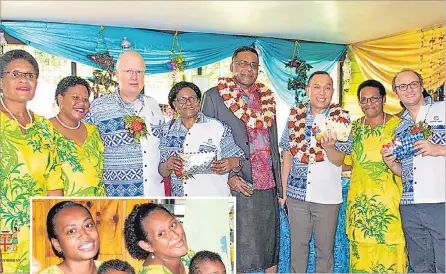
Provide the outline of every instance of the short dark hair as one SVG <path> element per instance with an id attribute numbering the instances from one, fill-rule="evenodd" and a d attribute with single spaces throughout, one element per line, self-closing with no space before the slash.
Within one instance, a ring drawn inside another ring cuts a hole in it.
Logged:
<path id="1" fill-rule="evenodd" d="M 224 265 L 220 255 L 214 252 L 208 251 L 199 251 L 201 252 L 197 252 L 191 260 L 189 267 L 189 274 L 199 274 L 200 272 L 200 264 L 203 262 L 207 261 L 216 262 L 220 262 Z"/>
<path id="2" fill-rule="evenodd" d="M 172 216 L 175 216 L 161 205 L 150 203 L 142 204 L 135 205 L 132 211 L 129 215 L 125 221 L 124 226 L 124 233 L 125 244 L 127 249 L 129 253 L 133 258 L 141 260 L 148 258 L 149 252 L 141 248 L 138 244 L 139 241 L 143 241 L 148 242 L 147 233 L 144 229 L 143 223 L 145 218 L 149 217 L 153 212 L 158 211 L 163 211 Z"/>
<path id="3" fill-rule="evenodd" d="M 385 97 L 386 95 L 386 91 L 384 85 L 380 82 L 376 80 L 370 79 L 372 80 L 367 80 L 361 83 L 358 88 L 357 92 L 357 96 L 359 100 L 360 98 L 360 93 L 362 89 L 366 87 L 370 87 L 377 88 L 381 97 Z"/>
<path id="4" fill-rule="evenodd" d="M 423 79 L 421 74 L 411 69 L 407 69 L 407 68 L 400 71 L 393 77 L 392 82 L 392 89 L 395 93 L 396 91 L 396 79 L 398 75 L 404 72 L 411 72 L 415 74 L 417 76 L 421 87 L 423 91 Z"/>
<path id="5" fill-rule="evenodd" d="M 134 269 L 129 263 L 118 259 L 113 259 L 115 260 L 110 260 L 103 263 L 99 268 L 97 272 L 97 274 L 105 274 L 110 270 L 124 271 L 128 274 L 135 274 L 135 270 Z"/>
<path id="6" fill-rule="evenodd" d="M 93 219 L 91 214 L 89 210 L 84 206 L 81 204 L 70 201 L 63 201 L 56 204 L 49 210 L 46 221 L 46 225 L 48 237 L 51 243 L 51 240 L 52 239 L 58 239 L 57 236 L 58 236 L 55 230 L 56 221 L 56 217 L 58 213 L 64 209 L 68 208 L 79 207 L 84 208 L 88 213 L 91 219 Z M 56 256 L 60 258 L 64 258 L 64 254 L 61 252 L 57 251 L 52 244 L 51 245 L 53 250 Z"/>
<path id="7" fill-rule="evenodd" d="M 87 90 L 89 96 L 91 92 L 90 87 L 88 82 L 82 78 L 77 76 L 67 76 L 60 81 L 57 86 L 55 96 L 56 102 L 58 105 L 57 98 L 59 94 L 63 96 L 67 91 L 70 87 L 74 87 L 78 85 L 84 86 Z"/>
<path id="8" fill-rule="evenodd" d="M 12 62 L 13 61 L 21 59 L 26 61 L 31 64 L 34 70 L 35 75 L 36 73 L 36 78 L 38 78 L 39 74 L 39 68 L 38 64 L 36 60 L 31 54 L 24 50 L 19 49 L 15 49 L 10 51 L 9 51 L 0 56 L 0 69 L 1 77 L 3 77 L 4 71 L 8 64 Z"/>
<path id="9" fill-rule="evenodd" d="M 257 51 L 254 47 L 250 46 L 244 46 L 237 48 L 234 52 L 232 56 L 232 60 L 234 60 L 234 59 L 239 53 L 244 52 L 250 52 L 254 53 L 257 57 L 258 60 L 259 58 L 259 56 Z"/>
<path id="10" fill-rule="evenodd" d="M 168 95 L 168 102 L 172 109 L 174 109 L 173 101 L 175 100 L 179 92 L 184 88 L 190 88 L 195 92 L 197 97 L 200 102 L 201 98 L 201 92 L 198 86 L 193 83 L 184 81 L 182 81 L 180 82 L 175 84 L 171 89 Z"/>
<path id="11" fill-rule="evenodd" d="M 307 86 L 308 86 L 312 78 L 317 75 L 327 75 L 331 78 L 330 74 L 328 72 L 324 71 L 316 71 L 312 73 L 308 79 Z"/>

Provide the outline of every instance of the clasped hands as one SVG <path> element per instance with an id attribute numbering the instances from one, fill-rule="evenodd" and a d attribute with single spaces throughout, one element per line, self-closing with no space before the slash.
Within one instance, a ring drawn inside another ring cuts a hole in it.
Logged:
<path id="1" fill-rule="evenodd" d="M 225 158 L 218 160 L 213 161 L 211 165 L 211 169 L 217 174 L 225 174 L 238 167 L 239 167 L 240 159 L 236 157 L 231 157 L 233 158 Z M 183 159 L 177 156 L 170 156 L 166 162 L 166 168 L 169 170 L 182 170 L 183 168 Z"/>

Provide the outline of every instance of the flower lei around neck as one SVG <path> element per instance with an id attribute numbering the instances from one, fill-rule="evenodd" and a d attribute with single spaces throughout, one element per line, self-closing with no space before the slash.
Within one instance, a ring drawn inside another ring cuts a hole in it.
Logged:
<path id="1" fill-rule="evenodd" d="M 218 88 L 220 95 L 223 99 L 226 106 L 235 116 L 246 124 L 250 128 L 255 128 L 259 129 L 273 126 L 274 117 L 276 113 L 275 105 L 276 105 L 272 91 L 259 82 L 255 84 L 260 93 L 261 111 L 254 111 L 249 108 L 242 98 L 242 95 L 237 88 L 236 83 L 232 78 L 220 78 L 217 88 Z"/>
<path id="2" fill-rule="evenodd" d="M 315 163 L 324 161 L 326 157 L 326 153 L 321 144 L 322 135 L 317 133 L 319 132 L 317 125 L 312 127 L 311 133 L 316 135 L 316 147 L 310 147 L 306 145 L 305 130 L 305 125 L 307 108 L 307 104 L 299 104 L 291 109 L 288 123 L 289 135 L 290 151 L 293 156 L 299 159 L 300 162 L 305 163 Z M 348 112 L 342 110 L 341 105 L 337 104 L 332 104 L 330 107 L 329 118 L 335 121 L 338 121 L 346 124 L 349 120 Z"/>

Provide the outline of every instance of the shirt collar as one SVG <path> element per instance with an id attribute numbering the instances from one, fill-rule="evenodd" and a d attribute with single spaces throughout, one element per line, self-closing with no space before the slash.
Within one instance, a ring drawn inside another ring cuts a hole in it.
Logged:
<path id="1" fill-rule="evenodd" d="M 306 114 L 309 115 L 313 116 L 311 110 L 311 102 L 308 102 L 307 107 Z M 326 116 L 327 116 L 330 110 L 331 104 L 329 104 L 329 105 L 326 109 L 321 112 L 323 114 Z"/>
<path id="2" fill-rule="evenodd" d="M 181 120 L 181 116 L 177 118 L 174 123 L 173 127 L 174 127 L 178 130 L 179 130 L 183 127 L 184 127 Z M 199 111 L 197 115 L 198 117 L 199 118 L 197 122 L 198 123 L 202 123 L 206 122 L 205 120 L 205 116 L 200 112 Z"/>
<path id="3" fill-rule="evenodd" d="M 410 115 L 409 110 L 406 108 L 402 114 L 401 117 L 401 119 L 409 120 L 413 120 L 411 116 Z M 431 98 L 433 97 L 428 96 L 426 97 L 424 97 L 426 103 L 421 106 L 420 108 L 426 106 L 434 104 L 436 102 Z"/>

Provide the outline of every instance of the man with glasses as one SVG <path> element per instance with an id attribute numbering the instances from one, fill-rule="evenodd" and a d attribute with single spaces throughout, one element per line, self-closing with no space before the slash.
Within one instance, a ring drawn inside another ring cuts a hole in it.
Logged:
<path id="1" fill-rule="evenodd" d="M 97 125 L 105 148 L 104 155 L 104 171 L 103 175 L 107 196 L 123 196 L 127 197 L 138 196 L 165 196 L 162 176 L 158 173 L 159 153 L 159 132 L 164 118 L 158 103 L 152 98 L 143 94 L 144 86 L 144 75 L 147 68 L 141 55 L 134 51 L 127 51 L 120 56 L 117 62 L 115 74 L 118 80 L 119 88 L 114 94 L 102 96 L 93 101 L 85 121 Z"/>
<path id="2" fill-rule="evenodd" d="M 230 171 L 228 183 L 232 191 L 232 195 L 236 197 L 237 248 L 237 272 L 252 272 L 257 271 L 276 272 L 276 266 L 278 262 L 279 218 L 278 207 L 278 194 L 281 198 L 280 162 L 275 111 L 275 103 L 272 92 L 262 84 L 256 83 L 259 67 L 259 60 L 257 51 L 253 48 L 245 46 L 237 49 L 233 54 L 230 68 L 233 75 L 232 78 L 220 78 L 217 86 L 204 93 L 202 111 L 207 116 L 214 117 L 230 126 L 234 135 L 235 142 L 244 152 L 246 156 L 243 160 L 241 172 Z"/>
<path id="3" fill-rule="evenodd" d="M 430 97 L 423 97 L 423 84 L 421 75 L 411 70 L 403 70 L 394 77 L 392 84 L 393 90 L 406 108 L 401 117 L 401 122 L 395 131 L 395 137 L 402 137 L 412 133 L 412 126 L 421 122 L 429 126 L 433 136 L 428 140 L 422 140 L 415 142 L 413 148 L 417 153 L 413 156 L 396 161 L 396 157 L 391 154 L 386 148 L 382 149 L 383 158 L 388 167 L 397 175 L 402 177 L 403 190 L 400 208 L 403 228 L 408 249 L 410 265 L 416 273 L 445 272 L 445 156 L 446 151 L 445 146 L 446 141 L 445 122 L 445 102 L 434 102 Z"/>
<path id="4" fill-rule="evenodd" d="M 346 221 L 346 232 L 350 245 L 350 272 L 386 272 L 407 273 L 407 259 L 404 235 L 401 225 L 399 206 L 402 190 L 401 178 L 388 169 L 382 158 L 380 151 L 382 146 L 392 141 L 394 137 L 394 131 L 400 122 L 399 118 L 383 111 L 386 100 L 386 91 L 384 86 L 376 80 L 366 80 L 358 86 L 357 96 L 364 116 L 353 122 L 351 135 L 353 140 L 351 154 L 346 156 L 344 163 L 352 168 L 351 178 L 347 198 Z"/>

